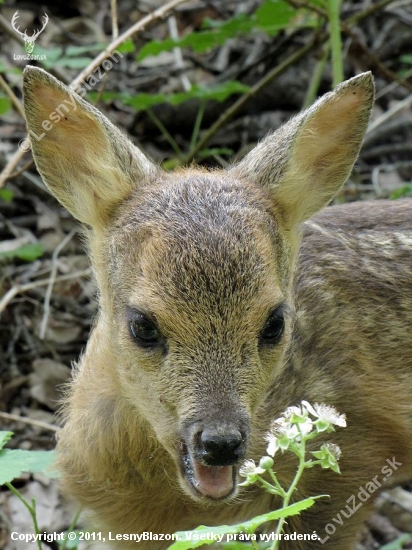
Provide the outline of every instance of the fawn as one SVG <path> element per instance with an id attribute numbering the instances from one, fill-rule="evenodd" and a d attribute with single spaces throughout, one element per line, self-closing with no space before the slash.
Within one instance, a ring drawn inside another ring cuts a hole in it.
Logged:
<path id="1" fill-rule="evenodd" d="M 167 174 L 154 164 L 97 110 L 43 70 L 27 66 L 24 76 L 24 102 L 33 153 L 39 171 L 54 196 L 85 226 L 90 256 L 99 290 L 100 311 L 86 349 L 76 368 L 64 409 L 65 424 L 58 436 L 58 463 L 62 473 L 62 489 L 94 513 L 97 526 L 113 533 L 169 533 L 198 526 L 239 522 L 278 507 L 277 498 L 256 487 L 238 488 L 238 468 L 245 458 L 259 459 L 265 452 L 265 434 L 272 420 L 302 399 L 332 405 L 347 416 L 348 427 L 332 436 L 342 449 L 341 476 L 314 467 L 304 473 L 296 498 L 324 493 L 331 495 L 289 522 L 288 529 L 302 533 L 317 533 L 326 549 L 350 550 L 373 505 L 369 498 L 341 526 L 332 521 L 368 481 L 380 473 L 387 460 L 394 461 L 393 474 L 382 487 L 412 478 L 411 322 L 412 318 L 412 203 L 408 201 L 378 201 L 330 207 L 313 219 L 309 219 L 328 204 L 349 176 L 361 146 L 373 101 L 373 79 L 369 72 L 346 81 L 257 145 L 245 158 L 228 169 L 209 171 L 194 166 Z M 296 471 L 295 457 L 275 455 L 275 471 L 286 485 Z M 321 548 L 320 540 L 296 541 L 281 548 Z M 142 541 L 139 547 L 158 550 L 169 543 Z M 123 548 L 134 548 L 135 542 L 121 541 Z M 326 536 L 328 523 L 334 526 L 334 534 Z"/>

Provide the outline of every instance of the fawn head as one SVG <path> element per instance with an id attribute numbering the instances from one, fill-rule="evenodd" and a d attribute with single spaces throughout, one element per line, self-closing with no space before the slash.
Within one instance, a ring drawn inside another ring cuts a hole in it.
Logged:
<path id="1" fill-rule="evenodd" d="M 193 167 L 167 174 L 154 164 L 98 111 L 43 70 L 28 66 L 24 79 L 24 102 L 34 158 L 39 171 L 52 193 L 75 217 L 86 225 L 90 253 L 100 294 L 100 314 L 95 330 L 99 344 L 86 352 L 87 366 L 95 371 L 97 385 L 100 370 L 110 374 L 116 398 L 126 400 L 136 412 L 136 423 L 144 421 L 174 461 L 182 488 L 195 499 L 211 502 L 227 499 L 235 494 L 238 465 L 244 458 L 259 408 L 282 371 L 283 357 L 290 341 L 293 312 L 291 285 L 302 223 L 326 205 L 347 179 L 358 154 L 368 121 L 373 99 L 373 81 L 369 72 L 343 83 L 257 145 L 243 160 L 226 170 L 208 171 Z"/>

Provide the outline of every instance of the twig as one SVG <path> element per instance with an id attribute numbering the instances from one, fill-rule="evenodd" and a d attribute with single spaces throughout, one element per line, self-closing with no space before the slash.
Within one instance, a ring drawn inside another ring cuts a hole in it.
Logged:
<path id="1" fill-rule="evenodd" d="M 29 169 L 32 165 L 34 161 L 33 158 L 26 163 L 18 170 L 11 174 L 9 178 L 10 180 L 14 179 L 18 177 Z"/>
<path id="2" fill-rule="evenodd" d="M 170 16 L 168 19 L 168 26 L 170 35 L 173 40 L 178 40 L 179 38 L 176 20 L 175 16 Z M 183 71 L 184 67 L 184 64 L 181 47 L 174 47 L 173 52 L 175 59 L 176 68 L 181 71 Z M 190 81 L 187 75 L 181 72 L 180 78 L 184 91 L 190 91 L 192 86 Z"/>
<path id="3" fill-rule="evenodd" d="M 186 157 L 185 162 L 188 163 L 194 159 L 196 155 L 206 144 L 217 131 L 225 124 L 259 91 L 283 72 L 294 63 L 303 57 L 314 47 L 319 44 L 323 44 L 328 38 L 328 34 L 324 34 L 316 38 L 293 54 L 278 66 L 273 69 L 245 94 L 225 111 L 220 117 L 204 135 L 195 148 Z M 345 25 L 357 23 L 363 19 L 387 6 L 396 0 L 382 0 L 349 18 L 345 21 Z M 305 7 L 312 9 L 311 4 L 297 0 L 291 0 L 290 3 L 296 7 Z M 327 18 L 327 12 L 316 6 L 313 11 Z"/>
<path id="4" fill-rule="evenodd" d="M 396 82 L 400 86 L 405 88 L 410 91 L 412 91 L 412 84 L 406 80 L 400 77 L 394 72 L 385 66 L 373 52 L 360 40 L 356 34 L 344 21 L 341 25 L 342 29 L 356 44 L 363 52 L 368 59 L 372 67 L 376 67 L 390 82 Z"/>
<path id="5" fill-rule="evenodd" d="M 9 289 L 7 293 L 3 297 L 0 301 L 0 316 L 12 299 L 17 295 L 39 287 L 49 285 L 49 278 L 35 281 L 21 285 L 15 285 Z M 87 269 L 74 272 L 69 274 L 63 275 L 55 279 L 55 283 L 61 282 L 72 279 L 89 276 L 92 272 L 91 268 L 87 268 Z"/>
<path id="6" fill-rule="evenodd" d="M 119 32 L 118 29 L 117 8 L 117 0 L 111 0 L 111 10 L 112 30 L 112 40 L 116 40 L 118 37 Z"/>
<path id="7" fill-rule="evenodd" d="M 380 0 L 376 4 L 372 3 L 369 7 L 362 11 L 348 18 L 345 22 L 351 24 L 355 24 L 368 17 L 374 13 L 379 11 L 384 8 L 390 4 L 395 2 L 397 0 Z"/>
<path id="8" fill-rule="evenodd" d="M 0 190 L 11 176 L 12 178 L 12 174 L 15 169 L 20 161 L 27 152 L 21 149 L 17 149 L 0 174 Z"/>
<path id="9" fill-rule="evenodd" d="M 171 1 L 157 9 L 139 21 L 114 40 L 73 80 L 69 86 L 73 90 L 80 84 L 105 60 L 127 39 L 157 20 L 165 17 L 168 13 L 179 5 L 186 3 L 191 0 L 171 0 Z M 7 181 L 25 153 L 25 152 L 18 149 L 0 174 L 0 190 L 4 185 Z M 8 22 L 3 18 L 7 25 L 9 26 Z M 65 77 L 60 79 L 65 82 Z"/>
<path id="10" fill-rule="evenodd" d="M 369 134 L 375 130 L 379 126 L 385 122 L 399 111 L 412 105 L 412 93 L 410 95 L 401 101 L 400 101 L 390 109 L 384 113 L 379 117 L 372 122 L 370 124 L 367 130 L 366 134 Z"/>
<path id="11" fill-rule="evenodd" d="M 29 418 L 30 417 L 22 417 L 18 415 L 11 414 L 3 412 L 0 412 L 0 417 L 9 420 L 19 422 L 38 427 L 43 428 L 50 431 L 56 432 L 60 430 L 60 427 L 41 421 Z"/>
<path id="12" fill-rule="evenodd" d="M 13 105 L 16 110 L 24 120 L 24 111 L 22 106 L 21 103 L 7 83 L 1 75 L 0 76 L 0 84 L 3 89 L 10 99 Z"/>
<path id="13" fill-rule="evenodd" d="M 187 2 L 190 0 L 171 0 L 171 1 L 157 9 L 140 20 L 108 45 L 103 52 L 100 53 L 76 78 L 70 85 L 71 90 L 75 88 L 81 83 L 128 38 L 134 34 L 142 30 L 150 24 L 159 19 L 163 18 L 172 10 L 179 5 Z"/>
<path id="14" fill-rule="evenodd" d="M 72 238 L 78 230 L 72 229 L 59 244 L 55 249 L 52 255 L 52 263 L 51 272 L 44 300 L 44 312 L 42 320 L 40 327 L 40 332 L 39 337 L 42 341 L 44 339 L 47 326 L 48 319 L 50 312 L 50 302 L 53 286 L 56 278 L 57 270 L 57 260 L 58 256 L 61 251 Z"/>
<path id="15" fill-rule="evenodd" d="M 320 43 L 324 43 L 328 35 L 323 35 L 320 38 L 317 36 L 307 44 L 291 55 L 284 61 L 269 72 L 250 89 L 247 93 L 243 95 L 223 113 L 215 123 L 205 133 L 196 146 L 186 157 L 185 163 L 190 163 L 195 157 L 198 152 L 205 146 L 212 136 L 234 116 L 248 101 L 273 80 L 285 71 L 289 67 L 306 55 L 310 50 Z"/>
<path id="16" fill-rule="evenodd" d="M 340 27 L 356 44 L 364 53 L 372 66 L 377 68 L 389 81 L 394 82 L 412 92 L 412 84 L 405 79 L 400 78 L 397 74 L 386 67 L 379 59 L 358 37 L 349 24 L 353 24 L 361 18 L 366 17 L 372 12 L 368 9 L 353 17 L 349 18 L 345 21 L 340 20 Z M 327 18 L 328 14 L 325 10 L 308 2 L 297 0 L 287 0 L 289 4 L 296 8 L 305 8 L 312 11 L 322 17 Z M 380 4 L 382 4 L 394 1 L 395 0 L 386 0 Z M 334 77 L 334 86 L 338 83 Z M 374 12 L 376 8 L 376 5 L 372 7 Z M 341 50 L 338 47 L 336 51 Z"/>

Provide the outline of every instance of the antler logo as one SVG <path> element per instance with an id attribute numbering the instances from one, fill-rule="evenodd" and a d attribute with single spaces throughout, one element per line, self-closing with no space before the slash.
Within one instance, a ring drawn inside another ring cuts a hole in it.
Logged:
<path id="1" fill-rule="evenodd" d="M 47 14 L 44 15 L 44 20 L 43 27 L 37 31 L 33 31 L 32 37 L 27 35 L 27 30 L 24 31 L 24 33 L 20 31 L 20 27 L 16 27 L 16 23 L 18 18 L 18 11 L 16 11 L 12 19 L 11 23 L 13 28 L 23 39 L 25 43 L 25 49 L 28 54 L 32 53 L 34 48 L 35 42 L 38 37 L 47 25 L 49 18 Z"/>

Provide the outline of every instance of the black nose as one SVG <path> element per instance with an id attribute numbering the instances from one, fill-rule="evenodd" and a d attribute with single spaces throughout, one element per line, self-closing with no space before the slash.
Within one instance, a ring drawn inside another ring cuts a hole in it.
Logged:
<path id="1" fill-rule="evenodd" d="M 237 429 L 233 429 L 229 431 L 218 432 L 207 428 L 201 432 L 199 441 L 200 453 L 204 462 L 211 466 L 225 466 L 233 464 L 244 458 L 245 449 L 243 443 L 245 439 Z"/>

